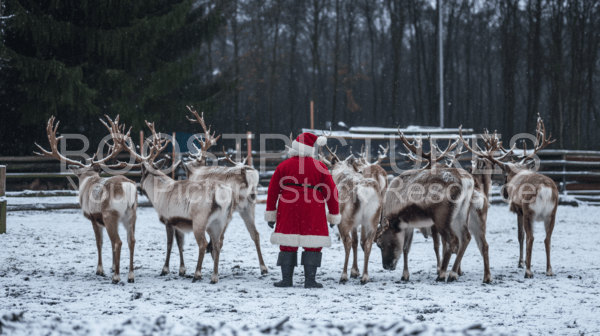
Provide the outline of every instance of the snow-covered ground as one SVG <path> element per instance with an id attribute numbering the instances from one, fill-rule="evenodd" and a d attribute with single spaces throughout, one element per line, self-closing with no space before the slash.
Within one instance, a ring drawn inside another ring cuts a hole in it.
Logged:
<path id="1" fill-rule="evenodd" d="M 8 234 L 0 236 L 0 302 L 0 315 L 23 312 L 26 319 L 42 325 L 58 317 L 65 323 L 77 325 L 78 321 L 92 321 L 87 326 L 121 324 L 131 318 L 152 322 L 164 315 L 170 323 L 189 325 L 200 323 L 219 326 L 222 321 L 233 327 L 245 325 L 261 328 L 275 324 L 290 315 L 290 325 L 298 327 L 313 322 L 336 325 L 352 323 L 388 323 L 405 319 L 434 327 L 462 328 L 478 322 L 492 330 L 510 333 L 527 332 L 538 335 L 556 334 L 563 335 L 600 334 L 600 207 L 559 207 L 552 243 L 552 263 L 556 277 L 545 276 L 544 232 L 542 223 L 537 223 L 533 255 L 534 279 L 524 279 L 524 270 L 517 268 L 518 252 L 516 218 L 505 205 L 491 206 L 488 218 L 488 242 L 493 284 L 482 284 L 483 272 L 482 260 L 474 242 L 467 250 L 462 267 L 464 275 L 455 283 L 436 283 L 435 260 L 431 242 L 416 234 L 410 257 L 411 282 L 401 282 L 401 260 L 397 271 L 389 272 L 382 270 L 380 250 L 374 245 L 369 267 L 371 282 L 361 287 L 357 278 L 344 285 L 338 283 L 343 264 L 343 247 L 332 228 L 333 247 L 324 250 L 323 267 L 319 269 L 318 278 L 326 287 L 320 290 L 304 290 L 301 268 L 296 268 L 294 289 L 277 289 L 271 284 L 281 277 L 276 264 L 278 248 L 269 243 L 270 229 L 262 219 L 266 205 L 260 203 L 257 207 L 257 226 L 261 236 L 263 256 L 269 269 L 269 275 L 261 276 L 254 246 L 240 217 L 236 214 L 226 233 L 220 265 L 220 282 L 214 286 L 209 283 L 213 260 L 205 257 L 202 282 L 193 283 L 190 277 L 181 278 L 177 274 L 179 259 L 176 245 L 171 256 L 171 275 L 159 276 L 165 259 L 166 232 L 152 208 L 139 208 L 136 228 L 135 283 L 112 285 L 110 276 L 96 276 L 96 248 L 91 224 L 77 210 L 10 212 L 8 216 Z M 188 275 L 194 272 L 198 250 L 193 235 L 187 235 L 185 245 L 185 257 Z M 105 233 L 103 256 L 105 270 L 111 270 L 110 241 Z M 129 255 L 127 244 L 123 244 L 121 267 L 122 280 L 126 278 Z M 364 258 L 359 250 L 359 266 Z M 125 231 L 121 230 L 121 237 L 125 242 Z"/>

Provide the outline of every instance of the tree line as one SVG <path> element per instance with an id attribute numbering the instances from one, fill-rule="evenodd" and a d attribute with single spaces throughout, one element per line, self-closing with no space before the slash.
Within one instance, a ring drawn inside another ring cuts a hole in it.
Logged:
<path id="1" fill-rule="evenodd" d="M 435 2 L 426 0 L 207 0 L 203 1 L 156 1 L 156 8 L 139 9 L 135 19 L 123 20 L 129 24 L 175 11 L 178 4 L 186 3 L 190 12 L 178 22 L 181 30 L 195 31 L 176 44 L 177 29 L 171 35 L 159 30 L 163 42 L 143 48 L 145 41 L 136 39 L 123 60 L 140 48 L 139 58 L 156 67 L 165 59 L 179 67 L 161 71 L 151 66 L 132 69 L 133 74 L 148 72 L 149 82 L 160 88 L 150 92 L 143 83 L 126 92 L 127 99 L 113 99 L 115 88 L 123 80 L 116 76 L 102 88 L 92 88 L 105 99 L 90 100 L 94 108 L 86 114 L 74 105 L 69 112 L 57 106 L 57 113 L 76 113 L 79 120 L 95 124 L 99 113 L 122 114 L 122 118 L 140 129 L 143 118 L 152 118 L 166 131 L 195 131 L 184 118 L 186 100 L 205 112 L 207 119 L 219 133 L 295 133 L 310 126 L 310 102 L 314 101 L 315 129 L 343 129 L 347 126 L 439 126 L 438 47 L 438 10 Z M 600 149 L 600 143 L 593 135 L 600 125 L 600 56 L 600 0 L 494 0 L 490 1 L 448 0 L 442 1 L 445 127 L 456 127 L 462 124 L 478 131 L 487 128 L 509 136 L 522 132 L 534 133 L 537 113 L 543 117 L 547 127 L 558 140 L 553 148 Z M 4 35 L 8 35 L 19 18 L 18 14 L 2 21 Z M 113 64 L 94 61 L 96 71 L 120 71 Z M 12 3 L 29 4 L 34 0 L 10 0 L 3 8 L 3 19 L 13 14 L 5 9 Z M 49 115 L 40 107 L 27 111 L 36 114 L 36 123 Z M 29 91 L 25 108 L 37 104 Z M 11 65 L 10 57 L 3 56 L 2 71 Z M 19 125 L 26 125 L 35 118 L 20 119 Z M 175 75 L 182 76 L 187 80 L 164 79 Z M 42 125 L 32 123 L 30 129 L 39 131 Z M 3 110 L 20 111 L 4 103 Z M 140 91 L 147 95 L 146 100 L 137 99 Z M 27 113 L 15 111 L 14 120 Z M 18 29 L 42 29 L 27 25 Z M 97 103 L 108 100 L 119 103 Z M 41 39 L 31 39 L 32 45 Z"/>

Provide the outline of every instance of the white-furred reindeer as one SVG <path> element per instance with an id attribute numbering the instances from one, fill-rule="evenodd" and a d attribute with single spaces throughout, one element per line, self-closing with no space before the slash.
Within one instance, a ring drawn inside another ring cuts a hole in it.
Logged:
<path id="1" fill-rule="evenodd" d="M 330 148 L 326 146 L 331 155 L 331 161 L 321 158 L 323 162 L 330 166 L 332 176 L 337 188 L 342 219 L 338 228 L 345 250 L 345 261 L 340 282 L 345 283 L 348 279 L 347 272 L 350 250 L 353 249 L 353 264 L 351 270 L 351 277 L 355 278 L 360 275 L 357 263 L 358 228 L 361 227 L 361 246 L 364 252 L 364 266 L 360 284 L 365 284 L 369 281 L 368 268 L 368 263 L 372 245 L 375 239 L 381 215 L 382 199 L 379 182 L 372 178 L 367 178 L 355 170 L 352 161 L 354 156 L 350 156 L 345 160 L 340 160 Z"/>
<path id="2" fill-rule="evenodd" d="M 240 163 L 231 160 L 223 149 L 224 158 L 223 159 L 232 164 L 232 167 L 213 165 L 209 167 L 206 163 L 206 155 L 209 149 L 216 141 L 219 137 L 215 137 L 210 131 L 210 127 L 206 127 L 203 114 L 199 115 L 192 107 L 187 107 L 196 119 L 187 118 L 193 123 L 197 123 L 201 125 L 205 134 L 205 140 L 198 139 L 202 147 L 198 148 L 194 145 L 198 153 L 192 156 L 193 160 L 184 163 L 183 166 L 188 180 L 199 183 L 209 181 L 225 185 L 233 190 L 236 205 L 235 209 L 240 215 L 255 245 L 258 256 L 260 269 L 262 275 L 268 273 L 268 269 L 264 263 L 260 246 L 260 236 L 255 224 L 255 210 L 257 190 L 259 175 L 257 170 L 245 164 L 248 156 Z M 211 255 L 215 247 L 211 237 L 207 250 Z M 223 234 L 220 238 L 221 247 L 223 243 Z"/>
<path id="3" fill-rule="evenodd" d="M 163 224 L 171 226 L 182 233 L 193 232 L 199 248 L 199 253 L 197 265 L 193 280 L 194 283 L 202 278 L 201 270 L 203 261 L 208 243 L 205 235 L 207 231 L 212 240 L 216 241 L 213 253 L 214 265 L 211 280 L 212 284 L 217 283 L 219 278 L 218 266 L 221 247 L 219 239 L 225 230 L 232 216 L 232 211 L 235 206 L 231 188 L 217 183 L 199 183 L 187 180 L 181 181 L 176 181 L 160 170 L 164 164 L 162 160 L 156 163 L 153 162 L 156 157 L 166 146 L 166 140 L 161 138 L 160 134 L 156 134 L 153 123 L 146 122 L 152 133 L 152 143 L 149 155 L 145 156 L 138 154 L 130 139 L 129 133 L 123 136 L 125 149 L 134 157 L 141 167 L 141 179 L 140 186 L 142 191 L 149 199 Z M 185 267 L 182 262 L 179 273 L 184 275 Z"/>
<path id="4" fill-rule="evenodd" d="M 98 254 L 98 260 L 96 274 L 104 276 L 102 260 L 103 228 L 107 230 L 112 246 L 112 269 L 114 273 L 112 279 L 113 284 L 120 283 L 120 259 L 122 243 L 118 233 L 118 224 L 122 223 L 127 231 L 127 237 L 130 253 L 130 260 L 128 278 L 129 283 L 134 283 L 134 266 L 135 228 L 137 204 L 137 191 L 135 182 L 121 175 L 105 178 L 101 177 L 100 173 L 105 166 L 112 169 L 123 168 L 124 164 L 106 166 L 106 163 L 115 158 L 123 148 L 118 140 L 112 145 L 108 144 L 109 150 L 106 157 L 96 160 L 97 153 L 84 164 L 78 161 L 67 158 L 58 152 L 58 143 L 63 137 L 55 137 L 59 122 L 54 126 L 55 119 L 53 115 L 48 121 L 46 130 L 51 150 L 47 151 L 36 143 L 41 152 L 34 154 L 50 157 L 69 164 L 69 169 L 79 178 L 79 202 L 84 216 L 91 221 L 95 235 Z M 101 120 L 114 138 L 119 137 L 119 115 L 114 122 L 107 116 L 106 117 L 110 126 Z"/>

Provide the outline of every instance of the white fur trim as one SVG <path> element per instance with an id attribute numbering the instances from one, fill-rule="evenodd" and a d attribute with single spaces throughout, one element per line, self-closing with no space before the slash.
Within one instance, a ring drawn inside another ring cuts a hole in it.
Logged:
<path id="1" fill-rule="evenodd" d="M 323 146 L 327 144 L 327 138 L 323 136 L 319 136 L 316 141 L 316 144 L 320 146 Z"/>
<path id="2" fill-rule="evenodd" d="M 277 210 L 272 210 L 274 211 L 265 211 L 264 218 L 266 222 L 276 222 L 277 214 Z"/>
<path id="3" fill-rule="evenodd" d="M 273 232 L 271 236 L 270 240 L 273 245 L 279 245 L 297 247 L 317 248 L 320 247 L 331 247 L 331 238 L 328 236 L 323 236 L 309 235 L 305 236 L 296 234 L 286 234 Z"/>
<path id="4" fill-rule="evenodd" d="M 314 156 L 315 151 L 314 147 L 303 144 L 295 140 L 292 143 L 292 148 L 300 153 L 300 156 Z"/>
<path id="5" fill-rule="evenodd" d="M 342 218 L 340 214 L 333 215 L 329 213 L 327 213 L 327 221 L 331 224 L 336 225 L 340 223 Z"/>

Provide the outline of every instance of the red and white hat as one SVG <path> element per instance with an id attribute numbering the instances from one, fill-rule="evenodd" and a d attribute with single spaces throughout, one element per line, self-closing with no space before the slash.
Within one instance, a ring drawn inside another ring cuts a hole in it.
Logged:
<path id="1" fill-rule="evenodd" d="M 315 149 L 314 145 L 316 144 L 320 146 L 326 145 L 327 141 L 327 138 L 323 136 L 318 136 L 314 134 L 305 132 L 301 134 L 292 142 L 292 146 L 289 154 L 292 156 L 315 156 Z"/>

